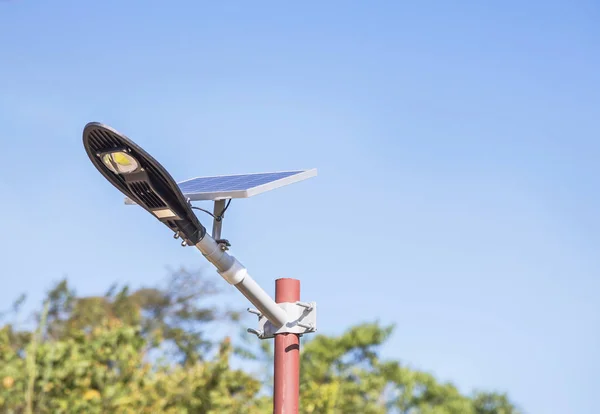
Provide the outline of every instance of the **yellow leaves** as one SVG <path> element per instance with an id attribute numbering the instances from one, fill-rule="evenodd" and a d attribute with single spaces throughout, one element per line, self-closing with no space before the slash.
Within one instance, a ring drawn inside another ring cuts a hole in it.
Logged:
<path id="1" fill-rule="evenodd" d="M 163 331 L 162 329 L 158 328 L 152 330 L 151 338 L 156 342 L 154 343 L 158 344 L 164 340 Z"/>
<path id="2" fill-rule="evenodd" d="M 108 321 L 108 327 L 111 329 L 119 328 L 123 326 L 123 324 L 121 320 L 117 318 L 110 318 Z"/>
<path id="3" fill-rule="evenodd" d="M 4 376 L 2 383 L 4 387 L 4 388 L 9 389 L 13 387 L 14 383 L 14 378 L 13 378 L 10 376 L 6 376 L 5 378 Z"/>
<path id="4" fill-rule="evenodd" d="M 83 396 L 84 400 L 89 401 L 95 399 L 100 399 L 101 395 L 100 392 L 94 389 L 90 389 L 86 391 Z"/>
<path id="5" fill-rule="evenodd" d="M 334 413 L 340 396 L 340 384 L 338 381 L 334 381 L 326 384 L 321 384 L 314 382 L 308 383 L 304 385 L 302 394 L 305 413 L 320 413 L 327 414 Z"/>

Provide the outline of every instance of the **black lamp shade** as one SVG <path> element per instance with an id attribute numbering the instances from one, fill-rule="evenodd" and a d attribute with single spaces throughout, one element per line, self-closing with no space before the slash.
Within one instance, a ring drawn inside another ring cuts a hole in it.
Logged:
<path id="1" fill-rule="evenodd" d="M 195 245 L 205 236 L 206 230 L 199 221 L 174 180 L 164 167 L 145 151 L 127 137 L 112 128 L 97 122 L 91 122 L 86 125 L 83 132 L 83 143 L 90 160 L 103 176 L 125 195 L 149 212 L 156 218 L 185 240 L 187 245 Z M 137 166 L 132 162 L 133 168 L 123 168 L 124 173 L 116 174 L 114 170 L 120 170 L 114 160 L 122 159 L 126 162 L 130 162 L 132 158 L 137 162 Z"/>

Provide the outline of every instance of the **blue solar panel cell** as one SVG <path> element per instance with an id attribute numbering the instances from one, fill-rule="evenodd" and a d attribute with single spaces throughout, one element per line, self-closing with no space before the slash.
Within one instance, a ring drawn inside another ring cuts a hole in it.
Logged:
<path id="1" fill-rule="evenodd" d="M 231 198 L 245 198 L 268 191 L 312 177 L 316 176 L 317 172 L 315 168 L 311 170 L 300 170 L 284 172 L 260 173 L 223 176 L 203 177 L 195 178 L 183 181 L 178 183 L 183 195 L 191 201 L 210 200 L 215 200 Z M 136 204 L 126 198 L 126 204 Z"/>
<path id="2" fill-rule="evenodd" d="M 290 172 L 262 173 L 212 177 L 203 177 L 192 179 L 178 184 L 183 193 L 205 193 L 247 190 L 268 183 L 300 173 L 303 171 L 292 171 Z"/>

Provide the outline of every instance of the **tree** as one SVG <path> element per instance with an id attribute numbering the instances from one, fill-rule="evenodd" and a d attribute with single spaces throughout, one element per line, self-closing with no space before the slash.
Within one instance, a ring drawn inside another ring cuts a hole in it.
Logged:
<path id="1" fill-rule="evenodd" d="M 306 413 L 339 413 L 358 412 L 362 413 L 437 414 L 516 414 L 520 411 L 502 395 L 480 393 L 473 399 L 460 394 L 456 387 L 450 383 L 440 383 L 431 374 L 406 367 L 397 361 L 380 361 L 378 349 L 391 335 L 393 327 L 383 327 L 376 323 L 369 323 L 352 327 L 339 337 L 332 337 L 320 335 L 305 345 L 302 357 L 302 389 Z M 482 402 L 488 403 L 486 411 L 482 411 Z"/>
<path id="2" fill-rule="evenodd" d="M 132 292 L 128 286 L 112 285 L 103 296 L 77 297 L 76 292 L 70 288 L 66 279 L 59 282 L 48 292 L 49 313 L 47 330 L 49 338 L 58 339 L 69 336 L 73 330 L 77 331 L 82 330 L 88 332 L 106 320 L 117 320 L 128 326 L 139 326 L 149 348 L 154 349 L 161 347 L 170 350 L 171 356 L 184 363 L 195 363 L 213 344 L 204 334 L 205 325 L 215 321 L 224 322 L 239 320 L 239 313 L 219 309 L 209 303 L 209 299 L 221 293 L 212 282 L 202 277 L 201 272 L 190 272 L 184 269 L 172 272 L 164 287 L 143 287 Z"/>
<path id="3" fill-rule="evenodd" d="M 65 280 L 58 283 L 49 293 L 44 308 L 38 315 L 38 329 L 19 333 L 10 322 L 0 330 L 0 410 L 7 413 L 218 413 L 255 414 L 271 412 L 271 398 L 265 391 L 265 378 L 230 366 L 235 349 L 229 337 L 214 342 L 205 337 L 205 329 L 211 321 L 236 319 L 236 315 L 208 304 L 217 291 L 198 274 L 181 271 L 174 274 L 165 287 L 140 289 L 130 292 L 129 288 L 113 286 L 103 297 L 78 297 Z M 380 360 L 379 348 L 391 335 L 393 327 L 369 323 L 352 327 L 339 336 L 318 335 L 303 343 L 301 382 L 302 413 L 337 414 L 355 413 L 446 414 L 517 414 L 518 410 L 504 394 L 478 392 L 471 396 L 462 395 L 451 383 L 440 383 L 431 374 L 411 369 L 396 361 Z M 266 366 L 272 362 L 269 341 L 262 341 L 263 355 L 239 350 L 238 355 L 257 358 Z M 150 357 L 151 352 L 173 349 L 174 353 L 164 353 L 162 358 Z"/>

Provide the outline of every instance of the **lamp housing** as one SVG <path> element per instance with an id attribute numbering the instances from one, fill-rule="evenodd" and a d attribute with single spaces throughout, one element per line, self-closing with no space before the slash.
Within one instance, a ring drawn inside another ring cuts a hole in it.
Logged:
<path id="1" fill-rule="evenodd" d="M 206 229 L 199 221 L 175 181 L 163 166 L 137 144 L 124 135 L 109 126 L 96 122 L 90 122 L 83 129 L 83 143 L 88 156 L 94 165 L 105 178 L 125 195 L 150 213 L 185 241 L 188 246 L 193 246 L 203 239 L 206 233 Z"/>

